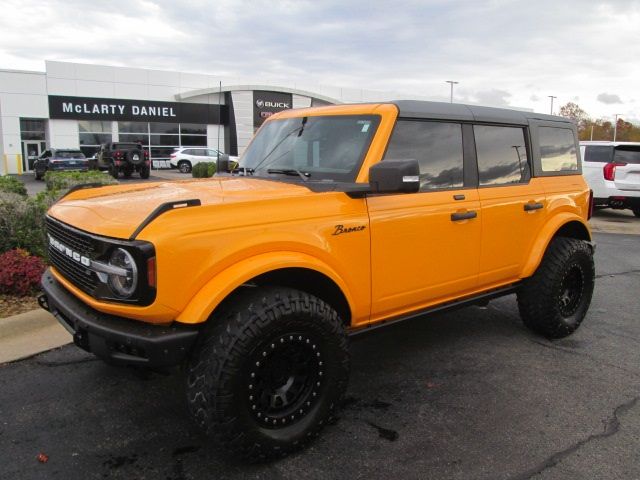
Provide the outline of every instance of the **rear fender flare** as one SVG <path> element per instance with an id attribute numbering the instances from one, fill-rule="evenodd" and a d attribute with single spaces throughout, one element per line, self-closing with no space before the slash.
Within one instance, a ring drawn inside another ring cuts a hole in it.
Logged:
<path id="1" fill-rule="evenodd" d="M 556 215 L 546 223 L 539 233 L 530 251 L 520 276 L 522 278 L 526 278 L 534 274 L 540 263 L 551 241 L 560 229 L 571 222 L 579 222 L 584 228 L 590 241 L 591 238 L 590 229 L 586 222 L 580 217 L 574 213 L 564 212 Z"/>

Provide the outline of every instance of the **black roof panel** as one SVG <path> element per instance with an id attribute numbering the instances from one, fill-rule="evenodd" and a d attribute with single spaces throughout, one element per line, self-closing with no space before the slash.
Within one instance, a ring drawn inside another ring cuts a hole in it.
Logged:
<path id="1" fill-rule="evenodd" d="M 472 121 L 492 123 L 500 123 L 520 125 L 527 125 L 530 120 L 539 120 L 572 123 L 570 119 L 562 117 L 531 112 L 507 109 L 451 103 L 409 100 L 399 100 L 390 102 L 398 107 L 400 117 L 456 120 L 463 121 Z"/>

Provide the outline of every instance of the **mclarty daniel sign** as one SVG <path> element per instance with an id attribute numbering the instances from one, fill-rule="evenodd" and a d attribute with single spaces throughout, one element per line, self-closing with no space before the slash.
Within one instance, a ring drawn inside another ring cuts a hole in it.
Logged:
<path id="1" fill-rule="evenodd" d="M 224 105 L 147 101 L 141 101 L 125 99 L 116 99 L 60 96 L 49 96 L 49 119 L 106 120 L 164 122 L 175 123 L 228 124 L 228 107 Z"/>

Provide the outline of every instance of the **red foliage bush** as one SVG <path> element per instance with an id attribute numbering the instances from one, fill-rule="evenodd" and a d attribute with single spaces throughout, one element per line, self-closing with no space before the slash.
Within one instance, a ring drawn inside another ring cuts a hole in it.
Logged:
<path id="1" fill-rule="evenodd" d="M 0 254 L 0 293 L 11 294 L 20 296 L 24 296 L 33 292 L 39 285 L 41 276 L 45 269 L 45 263 L 40 257 L 32 256 L 26 251 L 21 249 L 14 249 Z"/>

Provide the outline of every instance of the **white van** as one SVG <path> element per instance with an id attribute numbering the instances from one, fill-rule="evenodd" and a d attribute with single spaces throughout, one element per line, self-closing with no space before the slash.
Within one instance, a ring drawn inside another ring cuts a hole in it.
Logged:
<path id="1" fill-rule="evenodd" d="M 634 142 L 584 141 L 580 143 L 581 155 L 583 160 L 582 169 L 585 179 L 593 191 L 594 206 L 603 206 L 620 209 L 631 209 L 636 217 L 640 217 L 640 143 Z"/>

